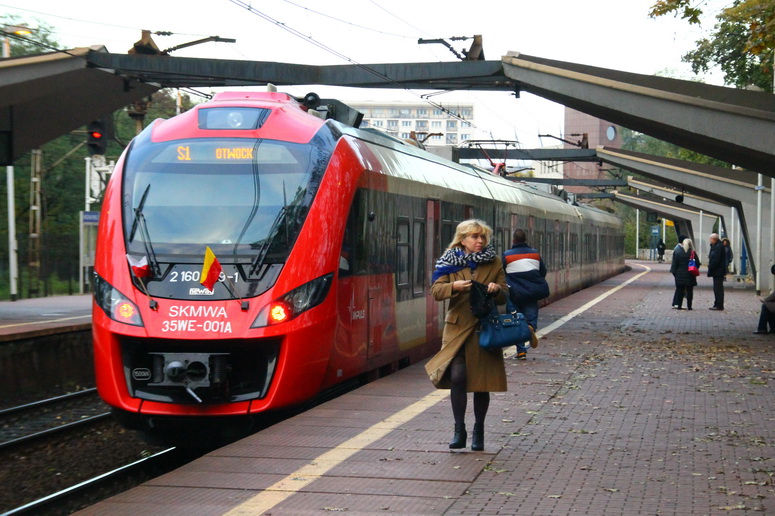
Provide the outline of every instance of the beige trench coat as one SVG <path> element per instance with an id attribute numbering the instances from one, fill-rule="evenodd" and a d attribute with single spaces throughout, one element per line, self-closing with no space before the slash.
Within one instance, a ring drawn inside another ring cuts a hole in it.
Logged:
<path id="1" fill-rule="evenodd" d="M 449 306 L 445 319 L 441 350 L 427 362 L 425 368 L 431 380 L 437 388 L 450 389 L 449 376 L 445 374 L 449 365 L 462 346 L 465 346 L 467 381 L 467 392 L 502 392 L 507 390 L 506 376 L 502 350 L 490 351 L 483 350 L 478 344 L 478 336 L 476 332 L 478 319 L 470 312 L 469 292 L 453 292 L 452 285 L 453 281 L 473 279 L 486 285 L 492 282 L 501 285 L 501 292 L 496 299 L 499 304 L 505 303 L 505 294 L 508 290 L 500 260 L 496 258 L 493 262 L 481 264 L 472 272 L 468 267 L 453 274 L 442 276 L 432 285 L 431 292 L 434 299 L 438 301 L 449 299 Z"/>

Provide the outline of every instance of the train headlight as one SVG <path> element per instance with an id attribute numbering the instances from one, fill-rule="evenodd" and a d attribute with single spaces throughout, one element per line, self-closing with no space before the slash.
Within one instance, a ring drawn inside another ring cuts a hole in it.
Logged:
<path id="1" fill-rule="evenodd" d="M 304 312 L 323 302 L 329 291 L 333 278 L 333 273 L 329 273 L 300 286 L 262 308 L 251 327 L 254 328 L 263 327 L 284 322 L 292 319 Z"/>
<path id="2" fill-rule="evenodd" d="M 94 298 L 96 303 L 105 313 L 109 318 L 122 323 L 138 326 L 144 326 L 137 306 L 125 296 L 96 273 L 94 275 Z"/>

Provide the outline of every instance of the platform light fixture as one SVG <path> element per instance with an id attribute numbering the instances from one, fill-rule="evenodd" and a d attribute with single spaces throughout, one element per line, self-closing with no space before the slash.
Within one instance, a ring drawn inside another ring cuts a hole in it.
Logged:
<path id="1" fill-rule="evenodd" d="M 25 36 L 32 34 L 33 30 L 25 25 L 4 25 L 3 30 L 4 36 L 2 58 L 10 58 L 10 35 Z"/>

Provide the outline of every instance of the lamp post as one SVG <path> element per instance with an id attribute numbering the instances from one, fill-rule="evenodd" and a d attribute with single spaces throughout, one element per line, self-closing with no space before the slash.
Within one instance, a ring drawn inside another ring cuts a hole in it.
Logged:
<path id="1" fill-rule="evenodd" d="M 8 219 L 8 237 L 9 259 L 9 291 L 11 301 L 15 301 L 18 296 L 18 255 L 16 234 L 15 213 L 14 166 L 6 166 L 7 173 Z M 10 58 L 10 43 L 9 34 L 26 35 L 31 34 L 31 30 L 27 27 L 22 25 L 7 25 L 3 27 L 4 37 L 2 51 L 2 58 Z"/>

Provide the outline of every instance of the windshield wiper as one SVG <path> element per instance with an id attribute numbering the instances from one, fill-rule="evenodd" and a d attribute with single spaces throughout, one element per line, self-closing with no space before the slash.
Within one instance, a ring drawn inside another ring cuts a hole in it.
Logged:
<path id="1" fill-rule="evenodd" d="M 132 225 L 128 239 L 130 244 L 133 240 L 136 232 L 139 226 L 141 232 L 145 253 L 150 265 L 153 277 L 161 277 L 161 270 L 154 251 L 143 212 L 143 208 L 149 192 L 150 186 L 150 182 L 144 192 L 138 205 L 134 210 L 135 214 L 135 218 Z"/>
<path id="2" fill-rule="evenodd" d="M 284 205 L 278 213 L 266 237 L 262 242 L 257 254 L 252 263 L 249 272 L 249 276 L 251 276 L 262 266 L 270 248 L 278 231 L 277 230 L 279 226 L 286 219 L 286 208 Z"/>
<path id="3" fill-rule="evenodd" d="M 141 215 L 151 184 L 150 186 L 150 182 L 146 187 L 137 206 L 134 210 L 135 214 L 135 218 L 132 225 L 128 238 L 128 242 L 130 243 L 133 241 L 140 219 L 139 215 Z"/>
<path id="4" fill-rule="evenodd" d="M 288 209 L 285 187 L 285 182 L 283 179 L 283 205 L 274 220 L 265 239 L 262 243 L 257 254 L 252 263 L 249 273 L 250 277 L 262 266 L 275 237 L 278 231 L 278 226 L 286 221 Z M 285 239 L 286 247 L 289 247 L 289 231 L 288 224 L 285 224 Z"/>

